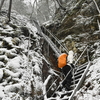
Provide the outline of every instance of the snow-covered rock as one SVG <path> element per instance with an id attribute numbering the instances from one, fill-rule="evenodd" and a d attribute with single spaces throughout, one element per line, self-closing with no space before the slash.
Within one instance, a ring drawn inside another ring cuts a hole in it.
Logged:
<path id="1" fill-rule="evenodd" d="M 0 69 L 0 82 L 2 79 L 4 74 L 2 69 Z"/>
<path id="2" fill-rule="evenodd" d="M 96 59 L 94 59 L 93 63 L 92 61 L 93 65 L 91 65 L 86 77 L 86 79 L 84 83 L 82 88 L 78 91 L 77 92 L 75 96 L 77 98 L 74 100 L 81 100 L 83 97 L 83 100 L 99 100 L 100 98 L 100 88 L 99 90 L 100 84 L 100 67 L 99 69 L 100 63 L 100 57 Z"/>
<path id="3" fill-rule="evenodd" d="M 0 21 L 0 35 L 2 35 L 0 38 L 0 99 L 5 100 L 30 100 L 29 97 L 32 98 L 42 95 L 43 92 L 42 87 L 43 83 L 42 78 L 42 70 L 41 72 L 42 66 L 42 58 L 40 54 L 37 52 L 33 50 L 36 48 L 41 49 L 39 46 L 39 41 L 41 37 L 39 36 L 38 36 L 36 27 L 31 24 L 28 20 L 27 17 L 17 14 L 19 13 L 13 12 L 12 13 L 13 18 L 9 24 L 5 24 Z M 1 15 L 0 16 L 0 20 L 5 20 L 5 17 Z M 29 36 L 30 33 L 32 37 Z"/>

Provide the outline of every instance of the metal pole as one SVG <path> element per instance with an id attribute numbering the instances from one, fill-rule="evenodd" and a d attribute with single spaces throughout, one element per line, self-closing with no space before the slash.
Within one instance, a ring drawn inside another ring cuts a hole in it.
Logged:
<path id="1" fill-rule="evenodd" d="M 79 60 L 86 50 L 88 46 L 88 44 L 86 47 L 77 60 L 74 65 L 75 66 Z"/>

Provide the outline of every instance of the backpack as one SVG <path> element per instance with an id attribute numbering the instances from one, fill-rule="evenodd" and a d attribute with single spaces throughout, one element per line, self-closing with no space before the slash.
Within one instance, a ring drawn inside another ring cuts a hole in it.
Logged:
<path id="1" fill-rule="evenodd" d="M 58 58 L 58 67 L 61 68 L 62 68 L 67 65 L 67 56 L 69 56 L 65 53 L 62 53 Z"/>

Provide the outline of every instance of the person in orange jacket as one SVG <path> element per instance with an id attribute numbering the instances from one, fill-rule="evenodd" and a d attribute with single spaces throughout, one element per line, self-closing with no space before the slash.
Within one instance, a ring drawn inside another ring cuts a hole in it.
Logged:
<path id="1" fill-rule="evenodd" d="M 71 68 L 73 68 L 75 66 L 73 65 L 73 55 L 74 55 L 73 51 L 71 50 L 71 51 L 69 51 L 69 53 L 67 54 L 66 53 L 63 53 L 58 57 L 58 66 L 62 71 L 66 78 L 65 78 L 65 80 L 63 81 L 63 83 L 62 83 L 63 87 L 64 87 L 68 90 L 72 89 L 70 88 L 71 82 L 72 81 L 72 72 L 70 70 L 71 70 Z M 65 76 L 68 74 L 68 77 Z M 68 73 L 69 73 L 69 74 Z"/>

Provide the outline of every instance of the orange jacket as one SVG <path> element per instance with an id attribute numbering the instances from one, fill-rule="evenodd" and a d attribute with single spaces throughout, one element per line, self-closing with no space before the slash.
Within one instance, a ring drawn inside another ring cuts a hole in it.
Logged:
<path id="1" fill-rule="evenodd" d="M 62 53 L 58 58 L 58 67 L 61 68 L 63 68 L 66 64 L 67 66 L 67 56 L 68 56 L 66 53 Z"/>

